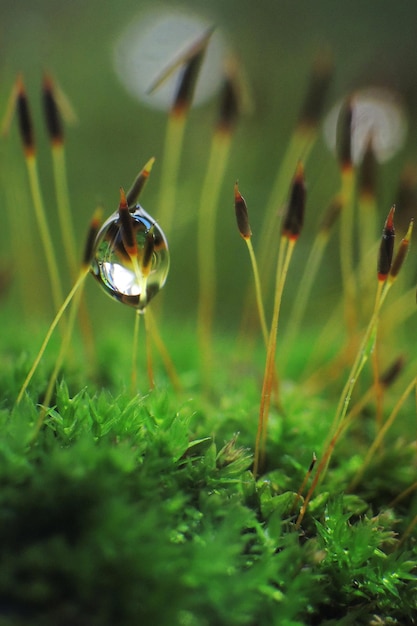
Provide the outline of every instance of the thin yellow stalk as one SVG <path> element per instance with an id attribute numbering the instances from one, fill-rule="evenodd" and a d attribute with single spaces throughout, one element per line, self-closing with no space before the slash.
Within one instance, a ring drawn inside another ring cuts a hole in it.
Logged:
<path id="1" fill-rule="evenodd" d="M 89 271 L 89 267 L 82 269 L 77 280 L 59 309 L 54 319 L 49 328 L 41 347 L 35 360 L 20 390 L 16 401 L 16 405 L 19 404 L 41 360 L 48 344 L 55 329 L 62 317 L 66 309 L 85 279 Z"/>
<path id="2" fill-rule="evenodd" d="M 376 406 L 376 420 L 377 430 L 381 427 L 382 423 L 383 413 L 383 389 L 380 383 L 379 351 L 379 347 L 378 334 L 376 334 L 375 343 L 374 349 L 372 355 L 372 368 L 374 384 L 374 390 Z"/>
<path id="3" fill-rule="evenodd" d="M 51 146 L 52 158 L 58 209 L 58 214 L 62 238 L 66 259 L 67 259 L 70 273 L 72 279 L 77 276 L 78 268 L 77 251 L 77 247 L 70 207 L 68 184 L 66 171 L 65 154 L 64 145 L 61 143 L 53 142 Z M 82 299 L 79 306 L 80 326 L 89 359 L 93 362 L 95 351 L 91 322 L 84 299 Z"/>
<path id="4" fill-rule="evenodd" d="M 254 466 L 253 471 L 255 478 L 265 457 L 265 447 L 268 421 L 271 397 L 271 393 L 275 368 L 275 358 L 279 317 L 283 291 L 285 284 L 288 269 L 296 241 L 295 239 L 282 236 L 280 248 L 287 248 L 286 253 L 281 272 L 278 272 L 280 261 L 278 259 L 277 269 L 275 295 L 273 315 L 269 337 L 260 406 L 259 418 L 255 446 Z"/>
<path id="5" fill-rule="evenodd" d="M 323 361 L 323 355 L 328 354 L 328 348 L 337 342 L 340 337 L 340 319 L 343 315 L 344 303 L 344 297 L 332 310 L 332 314 L 327 321 L 315 343 L 314 349 L 311 352 L 311 358 L 306 364 L 305 369 L 305 373 L 314 370 L 310 376 L 304 380 L 304 384 L 315 392 L 320 391 L 339 376 L 349 360 L 352 352 L 352 346 L 356 344 L 358 333 L 355 333 L 349 337 L 347 345 L 343 346 L 334 358 L 324 366 L 318 367 L 314 364 Z M 367 268 L 374 266 L 378 244 L 374 243 L 372 247 L 365 259 L 362 259 L 357 271 L 355 275 L 360 276 L 366 272 Z M 404 307 L 409 313 L 410 307 Z"/>
<path id="6" fill-rule="evenodd" d="M 346 325 L 349 335 L 354 332 L 356 325 L 356 289 L 353 270 L 354 212 L 354 201 L 355 177 L 353 167 L 349 166 L 342 169 L 341 175 L 342 179 L 340 196 L 342 201 L 342 206 L 340 230 L 340 257 L 343 291 L 344 295 L 345 317 Z"/>
<path id="7" fill-rule="evenodd" d="M 369 252 L 377 239 L 377 217 L 378 219 L 376 200 L 375 196 L 368 194 L 361 194 L 358 198 L 358 213 L 359 239 L 359 255 L 361 265 L 368 256 Z M 371 271 L 372 266 L 364 265 L 363 270 L 368 274 L 364 276 L 361 270 L 361 280 L 368 284 L 371 279 Z"/>
<path id="8" fill-rule="evenodd" d="M 37 368 L 49 342 L 53 332 L 61 319 L 66 309 L 83 283 L 90 270 L 91 261 L 94 253 L 95 241 L 101 218 L 101 210 L 97 209 L 93 217 L 90 226 L 86 242 L 82 264 L 78 277 L 68 295 L 60 307 L 53 321 L 50 326 L 37 356 L 23 384 L 16 401 L 16 406 L 20 402 Z M 69 341 L 71 336 L 71 329 L 68 329 L 63 342 Z M 77 310 L 77 307 L 74 307 L 73 316 Z"/>
<path id="9" fill-rule="evenodd" d="M 66 258 L 67 259 L 72 279 L 77 275 L 78 269 L 77 248 L 69 202 L 69 195 L 66 171 L 64 146 L 61 144 L 53 144 L 51 149 L 57 201 L 58 213 L 62 239 Z"/>
<path id="10" fill-rule="evenodd" d="M 40 257 L 36 252 L 39 246 L 37 236 L 35 233 L 36 244 L 34 240 L 33 216 L 30 210 L 30 199 L 27 192 L 26 178 L 22 178 L 20 168 L 16 166 L 14 159 L 15 154 L 9 149 L 6 154 L 2 152 L 1 157 L 2 164 L 0 173 L 2 186 L 4 193 L 7 218 L 9 219 L 10 244 L 10 251 L 14 266 L 14 277 L 17 283 L 21 308 L 25 313 L 25 317 L 28 322 L 35 317 L 37 312 L 45 313 L 46 291 L 50 289 L 38 281 L 28 279 L 28 267 L 30 267 L 31 276 L 40 276 Z M 18 212 L 15 207 L 19 207 Z"/>
<path id="11" fill-rule="evenodd" d="M 43 199 L 41 192 L 37 167 L 36 158 L 33 154 L 25 155 L 25 160 L 28 173 L 30 189 L 34 206 L 40 234 L 45 254 L 50 281 L 53 301 L 55 309 L 59 308 L 63 298 L 57 263 L 52 240 L 46 218 Z"/>
<path id="12" fill-rule="evenodd" d="M 155 388 L 155 384 L 153 364 L 152 353 L 151 335 L 149 323 L 148 313 L 146 310 L 142 313 L 144 314 L 145 330 L 146 352 L 146 359 L 149 387 L 151 390 Z"/>
<path id="13" fill-rule="evenodd" d="M 298 162 L 301 160 L 306 163 L 316 137 L 316 130 L 312 128 L 302 125 L 294 130 L 276 176 L 265 210 L 265 218 L 260 237 L 259 236 L 260 248 L 258 252 L 259 265 L 262 275 L 265 280 L 265 287 L 266 289 L 272 277 L 273 264 L 269 252 L 273 244 L 274 233 L 276 232 L 277 215 L 284 206 L 290 184 L 294 174 L 294 170 Z"/>
<path id="14" fill-rule="evenodd" d="M 227 166 L 231 143 L 231 134 L 220 130 L 215 133 L 211 145 L 209 160 L 200 198 L 197 241 L 198 251 L 199 285 L 198 314 L 198 335 L 201 357 L 203 379 L 206 389 L 209 385 L 212 362 L 212 328 L 216 290 L 216 269 L 215 260 L 216 238 L 216 216 L 220 192 Z"/>
<path id="15" fill-rule="evenodd" d="M 382 305 L 390 286 L 388 283 L 378 280 L 378 285 L 376 294 L 374 311 L 351 369 L 340 398 L 330 430 L 331 435 L 329 441 L 325 444 L 324 448 L 326 452 L 321 459 L 311 486 L 307 494 L 296 522 L 297 529 L 301 524 L 308 507 L 309 502 L 320 479 L 324 474 L 338 438 L 349 424 L 349 420 L 346 418 L 353 390 L 360 374 L 374 346 L 375 335 L 378 322 L 379 313 Z"/>
<path id="16" fill-rule="evenodd" d="M 319 268 L 329 237 L 329 232 L 319 232 L 316 237 L 305 265 L 305 270 L 298 287 L 296 295 L 285 333 L 285 339 L 284 337 L 285 346 L 291 346 L 301 325 L 310 296 L 313 284 Z M 283 351 L 284 358 L 289 356 L 289 349 L 286 347 Z M 285 362 L 283 359 L 280 365 L 285 366 Z"/>
<path id="17" fill-rule="evenodd" d="M 134 327 L 132 345 L 132 362 L 131 385 L 131 389 L 132 395 L 135 395 L 137 391 L 137 369 L 138 347 L 139 329 L 141 316 L 142 312 L 139 308 L 135 312 Z"/>
<path id="18" fill-rule="evenodd" d="M 161 184 L 159 200 L 159 223 L 168 237 L 171 235 L 173 218 L 176 206 L 176 192 L 179 168 L 182 150 L 184 133 L 187 117 L 183 112 L 178 113 L 174 111 L 170 113 L 168 120 L 166 132 L 161 170 Z"/>
<path id="19" fill-rule="evenodd" d="M 250 255 L 255 285 L 256 299 L 262 334 L 263 336 L 265 347 L 268 348 L 269 335 L 266 320 L 261 290 L 260 278 L 254 250 L 250 239 L 245 239 Z M 272 383 L 275 403 L 278 409 L 282 409 L 280 398 L 280 382 L 275 364 L 274 363 L 275 370 L 273 374 L 273 379 Z"/>
<path id="20" fill-rule="evenodd" d="M 82 294 L 82 290 L 77 289 L 74 293 L 74 298 L 68 322 L 58 356 L 55 363 L 54 369 L 50 377 L 47 388 L 34 433 L 31 438 L 31 442 L 36 438 L 41 428 L 47 413 L 59 372 L 60 368 L 61 368 L 68 350 L 72 336 L 76 318 L 78 313 L 80 303 Z M 80 276 L 84 279 L 88 273 L 85 270 Z M 79 284 L 83 286 L 83 279 Z"/>
<path id="21" fill-rule="evenodd" d="M 249 253 L 250 257 L 254 280 L 255 286 L 256 300 L 258 311 L 262 334 L 264 339 L 265 346 L 267 347 L 268 343 L 268 330 L 266 320 L 261 287 L 258 265 L 257 263 L 255 254 L 251 240 L 251 239 L 245 239 Z"/>
<path id="22" fill-rule="evenodd" d="M 182 387 L 181 383 L 172 360 L 166 347 L 158 330 L 155 318 L 151 310 L 149 308 L 146 313 L 149 331 L 160 355 L 162 359 L 164 366 L 172 385 L 177 392 L 181 391 Z"/>
<path id="23" fill-rule="evenodd" d="M 268 348 L 268 331 L 265 314 L 262 296 L 260 279 L 256 256 L 251 242 L 252 232 L 250 227 L 246 203 L 239 191 L 237 181 L 234 188 L 235 211 L 239 233 L 244 240 L 248 248 L 254 278 L 255 286 L 256 299 L 260 323 L 266 349 Z M 274 372 L 274 378 L 273 385 L 277 406 L 280 407 L 279 392 L 279 380 L 276 372 Z"/>
<path id="24" fill-rule="evenodd" d="M 325 471 L 329 463 L 335 447 L 338 441 L 372 398 L 374 392 L 373 387 L 370 387 L 356 403 L 347 414 L 344 420 L 340 422 L 334 434 L 326 447 L 318 467 L 317 470 L 317 477 L 312 487 L 313 491 L 316 487 L 319 481 L 323 479 Z M 303 491 L 308 478 L 312 471 L 310 470 L 298 492 L 296 502 L 297 503 Z"/>

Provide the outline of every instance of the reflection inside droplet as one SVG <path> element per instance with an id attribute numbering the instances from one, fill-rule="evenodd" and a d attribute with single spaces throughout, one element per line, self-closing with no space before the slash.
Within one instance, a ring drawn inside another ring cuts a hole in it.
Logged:
<path id="1" fill-rule="evenodd" d="M 403 107 L 398 96 L 392 92 L 385 89 L 374 88 L 356 92 L 352 97 L 353 109 L 352 132 L 352 157 L 355 163 L 360 163 L 370 137 L 372 135 L 372 144 L 377 160 L 383 162 L 389 159 L 400 150 L 404 143 L 407 131 L 407 121 Z M 338 117 L 343 103 L 339 102 L 331 110 L 325 119 L 323 132 L 326 143 L 333 152 L 336 148 L 336 130 Z"/>
<path id="2" fill-rule="evenodd" d="M 149 106 L 165 110 L 171 107 L 181 69 L 179 68 L 150 95 L 149 88 L 158 75 L 176 58 L 198 39 L 212 24 L 207 20 L 190 12 L 186 13 L 169 7 L 142 14 L 125 29 L 115 44 L 114 53 L 114 67 L 120 80 L 130 94 Z M 223 60 L 225 56 L 225 43 L 217 28 L 211 37 L 196 87 L 194 103 L 201 104 L 214 95 L 220 88 L 223 74 Z"/>
<path id="3" fill-rule="evenodd" d="M 150 216 L 138 205 L 129 211 L 133 219 L 133 226 L 137 247 L 137 264 L 133 263 L 123 244 L 118 210 L 105 222 L 97 235 L 91 271 L 107 294 L 118 301 L 138 309 L 143 309 L 165 284 L 169 268 L 169 254 L 167 241 L 163 232 Z M 152 237 L 152 256 L 150 262 L 149 269 L 145 272 L 141 270 L 141 261 L 145 253 L 149 236 Z"/>

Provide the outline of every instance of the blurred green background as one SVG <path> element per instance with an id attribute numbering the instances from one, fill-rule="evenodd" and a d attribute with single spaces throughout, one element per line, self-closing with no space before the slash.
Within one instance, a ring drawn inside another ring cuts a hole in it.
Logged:
<path id="1" fill-rule="evenodd" d="M 158 219 L 158 196 L 167 114 L 140 103 L 127 93 L 114 71 L 114 45 L 126 27 L 157 7 L 167 12 L 173 8 L 195 13 L 214 23 L 243 65 L 254 104 L 253 112 L 239 120 L 219 209 L 217 253 L 219 287 L 217 313 L 219 326 L 227 329 L 236 327 L 245 288 L 251 276 L 246 250 L 236 231 L 233 207 L 233 184 L 238 178 L 241 191 L 248 203 L 255 247 L 269 193 L 299 111 L 314 56 L 322 47 L 331 49 L 336 67 L 326 109 L 360 85 L 383 84 L 395 89 L 404 97 L 409 118 L 409 136 L 403 151 L 381 167 L 379 197 L 381 224 L 395 198 L 395 187 L 404 164 L 416 158 L 417 62 L 415 35 L 417 8 L 416 0 L 353 0 L 338 3 L 334 0 L 222 0 L 156 3 L 149 1 L 63 0 L 0 0 L 0 90 L 2 111 L 6 109 L 8 94 L 18 71 L 23 73 L 32 107 L 39 147 L 39 164 L 50 221 L 54 225 L 54 194 L 50 160 L 40 105 L 40 87 L 43 70 L 50 71 L 68 96 L 78 116 L 78 124 L 65 128 L 71 203 L 81 250 L 88 222 L 97 203 L 103 203 L 106 216 L 116 209 L 120 185 L 128 188 L 138 170 L 153 155 L 157 160 L 141 201 L 145 209 Z M 218 106 L 215 99 L 193 110 L 188 123 L 177 196 L 176 228 L 170 242 L 172 265 L 164 300 L 165 322 L 196 317 L 196 214 L 208 156 L 208 147 Z M 320 215 L 339 184 L 336 162 L 320 137 L 306 168 L 308 203 L 305 229 L 291 268 L 286 300 L 290 302 Z M 19 211 L 19 202 L 30 202 L 24 191 L 25 171 L 15 128 L 2 146 L 1 211 L 5 225 L 1 234 L 1 260 L 3 265 L 11 263 L 7 211 Z M 87 292 L 97 327 L 104 328 L 109 323 L 130 323 L 133 314 L 105 296 L 89 278 Z M 340 293 L 337 263 L 326 263 L 315 293 L 322 296 L 310 305 L 316 321 Z M 19 187 L 16 206 L 11 207 L 6 187 Z M 18 297 L 12 289 L 9 306 L 18 304 Z M 27 280 L 37 281 L 28 262 Z M 40 299 L 48 296 L 39 286 Z"/>

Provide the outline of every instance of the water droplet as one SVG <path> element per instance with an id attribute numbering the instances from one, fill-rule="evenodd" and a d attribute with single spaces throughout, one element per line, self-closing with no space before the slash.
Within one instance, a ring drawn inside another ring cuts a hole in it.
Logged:
<path id="1" fill-rule="evenodd" d="M 103 225 L 97 235 L 95 243 L 95 250 L 91 268 L 92 273 L 107 294 L 118 301 L 138 309 L 143 309 L 165 284 L 169 268 L 169 252 L 166 238 L 162 230 L 139 204 L 129 211 L 133 220 L 133 227 L 137 248 L 137 257 L 132 260 L 124 246 L 121 233 L 119 211 L 114 212 Z M 150 261 L 146 258 L 151 255 Z"/>

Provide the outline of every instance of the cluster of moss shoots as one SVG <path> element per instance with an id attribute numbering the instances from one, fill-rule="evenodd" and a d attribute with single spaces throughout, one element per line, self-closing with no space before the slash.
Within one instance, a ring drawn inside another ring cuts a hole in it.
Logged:
<path id="1" fill-rule="evenodd" d="M 341 305 L 336 313 L 344 322 L 346 340 L 338 353 L 309 379 L 310 388 L 317 389 L 337 373 L 345 380 L 335 407 L 307 393 L 285 394 L 284 357 L 276 358 L 280 335 L 280 311 L 289 267 L 302 231 L 306 200 L 305 167 L 316 136 L 331 72 L 330 64 L 321 62 L 314 68 L 304 107 L 273 186 L 259 252 L 255 254 L 246 203 L 236 182 L 230 191 L 239 232 L 248 249 L 253 272 L 243 313 L 246 337 L 251 333 L 253 301 L 265 347 L 263 381 L 257 392 L 235 379 L 220 407 L 211 402 L 214 361 L 213 308 L 216 290 L 216 215 L 241 101 L 242 84 L 236 63 L 227 64 L 219 112 L 201 196 L 198 226 L 199 293 L 197 318 L 201 397 L 186 402 L 181 380 L 148 306 L 164 285 L 170 268 L 168 248 L 184 129 L 198 73 L 211 33 L 211 29 L 186 52 L 178 90 L 169 116 L 162 172 L 160 215 L 157 222 L 137 202 L 155 159 L 149 159 L 126 194 L 121 188 L 118 209 L 102 225 L 99 210 L 92 218 L 80 269 L 77 265 L 66 178 L 59 90 L 50 77 L 44 79 L 43 96 L 53 158 L 61 230 L 74 286 L 64 299 L 38 177 L 36 149 L 26 91 L 20 76 L 15 85 L 5 125 L 17 111 L 31 194 L 47 264 L 56 315 L 34 361 L 20 381 L 20 390 L 1 413 L 5 440 L 0 450 L 2 473 L 0 532 L 7 548 L 0 578 L 0 617 L 18 620 L 3 623 L 121 624 L 142 623 L 190 625 L 227 624 L 412 624 L 417 611 L 416 507 L 415 442 L 389 438 L 417 386 L 415 374 L 391 403 L 386 392 L 403 373 L 404 359 L 397 357 L 386 372 L 381 372 L 379 324 L 383 305 L 404 264 L 412 235 L 413 220 L 394 251 L 394 206 L 388 211 L 379 245 L 372 237 L 377 228 L 375 180 L 376 163 L 371 136 L 359 169 L 359 195 L 356 190 L 358 168 L 352 162 L 351 145 L 355 98 L 349 97 L 340 111 L 337 144 L 341 179 L 340 190 L 330 202 L 314 239 L 283 344 L 291 351 L 294 337 L 302 349 L 302 322 L 312 286 L 336 222 L 340 220 Z M 131 387 L 115 397 L 105 389 L 89 395 L 88 388 L 70 397 L 66 383 L 60 376 L 78 316 L 87 347 L 91 341 L 82 313 L 82 285 L 90 273 L 108 295 L 135 310 Z M 36 387 L 36 375 L 56 327 L 62 328 L 61 345 L 45 388 Z M 140 317 L 145 319 L 149 394 L 138 393 L 137 350 Z M 157 346 L 173 390 L 155 388 L 151 345 Z M 357 205 L 368 221 L 359 261 L 354 256 Z M 270 321 L 264 307 L 263 292 L 275 274 L 273 310 Z M 391 307 L 391 319 L 406 317 L 403 303 L 408 291 Z M 373 306 L 358 291 L 371 292 L 369 266 L 375 265 Z M 357 384 L 370 362 L 372 379 L 366 392 Z M 279 236 L 278 210 L 288 196 Z M 216 443 L 224 434 L 230 440 L 218 449 Z M 363 421 L 370 406 L 375 417 Z"/>

